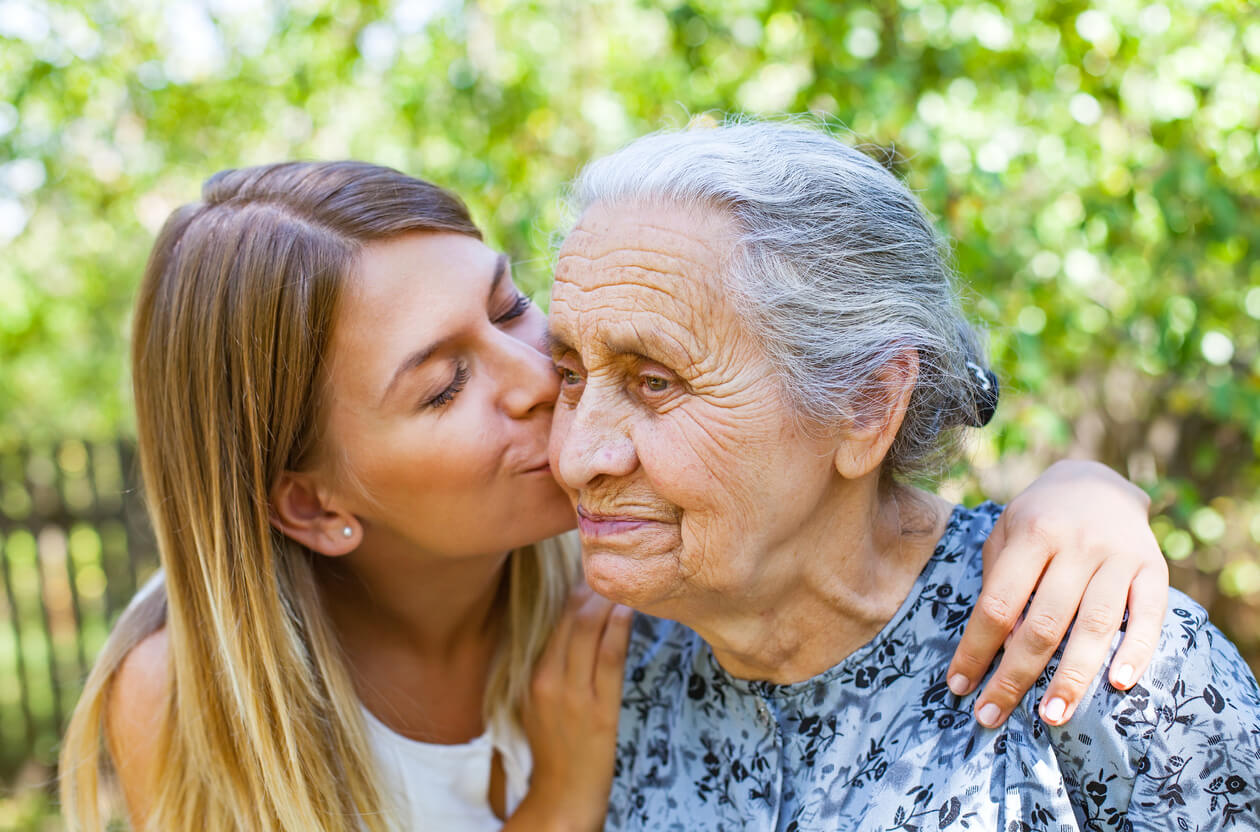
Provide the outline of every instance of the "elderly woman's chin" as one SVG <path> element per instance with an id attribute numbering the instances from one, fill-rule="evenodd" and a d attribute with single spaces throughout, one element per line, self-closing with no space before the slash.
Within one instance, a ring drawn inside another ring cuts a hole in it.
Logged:
<path id="1" fill-rule="evenodd" d="M 583 569 L 587 583 L 594 591 L 611 600 L 650 614 L 659 615 L 658 605 L 671 595 L 680 582 L 679 561 L 675 547 L 667 540 L 644 540 L 640 546 L 624 548 L 612 546 L 582 536 Z"/>

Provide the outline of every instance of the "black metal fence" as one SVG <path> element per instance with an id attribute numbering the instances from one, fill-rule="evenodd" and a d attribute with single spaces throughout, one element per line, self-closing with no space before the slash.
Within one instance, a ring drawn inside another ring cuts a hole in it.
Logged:
<path id="1" fill-rule="evenodd" d="M 0 644 L 0 786 L 11 786 L 24 770 L 50 771 L 55 764 L 58 740 L 91 663 L 114 620 L 140 584 L 156 567 L 156 556 L 137 483 L 134 445 L 126 441 L 94 442 L 67 440 L 52 444 L 0 448 Z"/>

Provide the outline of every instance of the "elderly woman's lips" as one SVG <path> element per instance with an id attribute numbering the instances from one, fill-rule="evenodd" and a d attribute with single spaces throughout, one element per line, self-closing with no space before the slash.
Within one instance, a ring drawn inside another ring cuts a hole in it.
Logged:
<path id="1" fill-rule="evenodd" d="M 592 513 L 580 507 L 576 510 L 578 514 L 579 532 L 583 537 L 592 538 L 610 537 L 658 525 L 662 522 L 656 519 L 620 514 L 604 514 Z"/>

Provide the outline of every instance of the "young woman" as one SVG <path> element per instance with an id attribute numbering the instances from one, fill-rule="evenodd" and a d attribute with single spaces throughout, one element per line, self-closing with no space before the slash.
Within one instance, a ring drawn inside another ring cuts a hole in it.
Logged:
<path id="1" fill-rule="evenodd" d="M 558 378 L 543 348 L 545 317 L 513 286 L 505 257 L 486 247 L 459 199 L 441 189 L 384 168 L 350 162 L 281 164 L 220 173 L 206 183 L 202 201 L 176 210 L 158 237 L 139 292 L 134 325 L 133 371 L 142 474 L 164 570 L 122 616 L 88 681 L 66 737 L 61 761 L 63 805 L 71 829 L 104 829 L 104 780 L 116 780 L 136 829 L 313 830 L 600 828 L 610 784 L 629 613 L 578 587 L 575 554 L 562 535 L 575 520 L 547 465 L 547 441 Z M 1010 505 L 996 539 L 985 614 L 972 622 L 951 672 L 959 689 L 975 688 L 1012 624 L 1040 575 L 1042 584 L 1028 616 L 1041 624 L 1039 641 L 1016 638 L 984 695 L 1007 713 L 1039 673 L 1085 596 L 1059 692 L 1073 701 L 1096 671 L 1128 599 L 1131 623 L 1121 654 L 1140 676 L 1161 617 L 1166 579 L 1147 527 L 1141 493 L 1096 466 L 1058 466 Z M 1132 576 L 1131 587 L 1090 581 L 1102 560 Z"/>

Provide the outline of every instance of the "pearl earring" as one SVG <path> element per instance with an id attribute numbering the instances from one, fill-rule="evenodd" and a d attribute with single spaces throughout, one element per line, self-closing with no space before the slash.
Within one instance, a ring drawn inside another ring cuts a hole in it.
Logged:
<path id="1" fill-rule="evenodd" d="M 343 537 L 348 539 L 352 537 L 354 533 L 352 527 L 345 525 L 342 531 Z"/>

